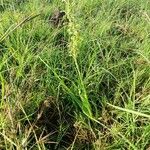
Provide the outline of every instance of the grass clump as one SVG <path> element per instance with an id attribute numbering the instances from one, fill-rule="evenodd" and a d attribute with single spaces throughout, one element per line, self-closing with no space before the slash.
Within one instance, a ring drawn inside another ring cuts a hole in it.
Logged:
<path id="1" fill-rule="evenodd" d="M 1 0 L 0 5 L 0 100 L 0 149 L 16 150 L 29 149 L 37 149 L 41 150 L 52 149 L 66 149 L 70 150 L 77 149 L 113 150 L 114 149 L 147 150 L 150 146 L 150 79 L 150 40 L 149 36 L 150 22 L 150 2 L 147 0 L 142 1 L 130 0 L 127 1 L 123 0 L 118 1 L 106 0 L 101 1 L 95 0 L 84 0 L 77 2 L 67 0 L 63 1 L 58 0 L 54 1 L 45 0 L 25 1 L 14 0 L 6 1 Z M 58 24 L 52 22 L 51 16 L 56 16 L 55 12 L 64 14 L 62 18 L 55 18 Z"/>

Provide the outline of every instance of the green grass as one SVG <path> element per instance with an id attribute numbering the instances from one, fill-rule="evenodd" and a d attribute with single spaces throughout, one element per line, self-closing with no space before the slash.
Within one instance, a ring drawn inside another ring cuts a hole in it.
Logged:
<path id="1" fill-rule="evenodd" d="M 0 3 L 0 103 L 0 149 L 13 150 L 41 150 L 58 149 L 77 150 L 81 149 L 86 150 L 147 150 L 150 146 L 150 4 L 149 0 L 82 0 L 78 1 L 44 0 L 1 0 Z M 57 8 L 66 12 L 66 18 L 70 21 L 61 27 L 55 27 L 50 23 L 49 18 Z M 65 42 L 65 44 L 61 42 L 62 38 Z"/>

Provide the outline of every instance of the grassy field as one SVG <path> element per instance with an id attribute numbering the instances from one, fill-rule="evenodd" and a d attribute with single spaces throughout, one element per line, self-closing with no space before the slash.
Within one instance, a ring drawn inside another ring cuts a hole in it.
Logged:
<path id="1" fill-rule="evenodd" d="M 150 147 L 150 0 L 53 0 L 0 0 L 0 150 L 148 150 Z M 57 9 L 66 14 L 57 23 L 52 19 Z"/>

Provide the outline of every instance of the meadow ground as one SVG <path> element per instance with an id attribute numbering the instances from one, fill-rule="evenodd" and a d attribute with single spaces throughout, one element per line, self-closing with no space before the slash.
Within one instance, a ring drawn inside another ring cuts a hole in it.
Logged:
<path id="1" fill-rule="evenodd" d="M 150 146 L 150 0 L 79 0 L 75 1 L 71 0 L 0 0 L 0 150 L 7 150 L 86 150 L 147 150 Z M 59 8 L 64 16 L 59 18 L 56 12 Z"/>

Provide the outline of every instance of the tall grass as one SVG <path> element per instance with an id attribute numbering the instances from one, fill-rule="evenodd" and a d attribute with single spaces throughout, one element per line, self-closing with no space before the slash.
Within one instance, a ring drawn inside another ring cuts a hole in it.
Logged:
<path id="1" fill-rule="evenodd" d="M 150 4 L 149 0 L 122 0 L 118 1 L 110 0 L 87 0 L 77 1 L 66 0 L 62 1 L 38 0 L 33 1 L 1 0 L 0 3 L 0 102 L 0 149 L 16 150 L 29 149 L 37 149 L 41 150 L 52 149 L 82 149 L 111 150 L 116 149 L 145 150 L 150 147 L 150 90 L 150 40 L 149 36 L 150 22 Z M 51 23 L 49 19 L 53 13 L 58 9 L 65 11 L 64 24 L 55 28 Z"/>

